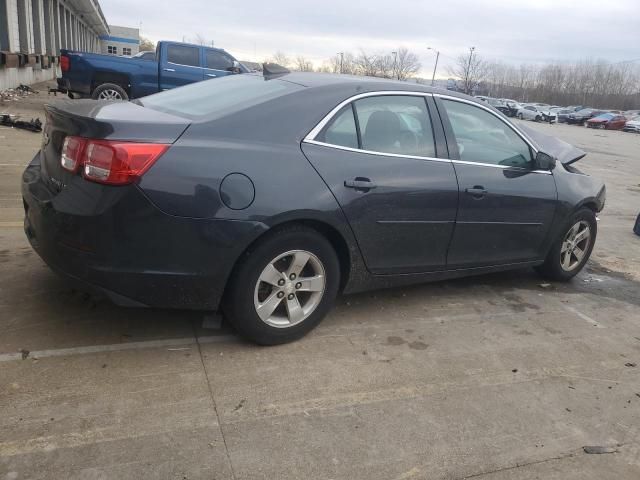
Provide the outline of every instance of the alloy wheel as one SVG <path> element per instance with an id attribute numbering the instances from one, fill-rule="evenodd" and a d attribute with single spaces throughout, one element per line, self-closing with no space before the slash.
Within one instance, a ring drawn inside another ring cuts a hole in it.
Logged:
<path id="1" fill-rule="evenodd" d="M 101 91 L 99 95 L 98 94 L 98 99 L 105 100 L 123 100 L 123 98 L 121 94 L 117 91 L 112 89 L 106 89 L 102 91 Z"/>
<path id="2" fill-rule="evenodd" d="M 292 250 L 279 255 L 266 265 L 259 277 L 254 289 L 254 305 L 256 312 L 261 320 L 268 325 L 277 328 L 287 328 L 299 324 L 308 318 L 319 305 L 325 292 L 326 278 L 324 266 L 317 256 L 310 252 L 303 250 Z"/>
<path id="3" fill-rule="evenodd" d="M 591 229 L 590 225 L 587 221 L 581 220 L 573 225 L 566 234 L 561 246 L 560 257 L 561 268 L 565 271 L 570 272 L 577 268 L 581 263 L 589 248 L 591 241 Z"/>

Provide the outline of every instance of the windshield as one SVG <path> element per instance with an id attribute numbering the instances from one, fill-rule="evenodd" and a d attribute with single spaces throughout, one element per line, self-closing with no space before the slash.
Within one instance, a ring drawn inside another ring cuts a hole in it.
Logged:
<path id="1" fill-rule="evenodd" d="M 211 119 L 221 117 L 226 113 L 250 107 L 304 88 L 297 84 L 276 79 L 267 80 L 261 75 L 245 74 L 241 75 L 231 75 L 221 78 L 196 83 L 162 92 L 142 98 L 140 102 L 143 106 L 156 110 L 192 119 L 207 118 Z"/>
<path id="2" fill-rule="evenodd" d="M 602 114 L 594 118 L 596 119 L 605 120 L 609 120 L 613 118 L 614 116 L 613 114 L 609 113 L 604 113 L 606 114 Z"/>

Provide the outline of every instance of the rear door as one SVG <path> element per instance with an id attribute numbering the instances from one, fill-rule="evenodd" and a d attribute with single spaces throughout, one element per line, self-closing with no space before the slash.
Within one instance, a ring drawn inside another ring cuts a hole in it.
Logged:
<path id="1" fill-rule="evenodd" d="M 232 69 L 234 66 L 234 59 L 229 55 L 221 51 L 213 49 L 203 49 L 203 79 L 205 80 L 228 75 L 232 73 Z"/>
<path id="2" fill-rule="evenodd" d="M 368 269 L 377 274 L 422 272 L 445 269 L 446 255 L 455 220 L 458 200 L 458 185 L 453 167 L 444 150 L 442 126 L 438 121 L 432 122 L 430 113 L 436 112 L 431 96 L 404 94 L 381 94 L 360 94 L 336 112 L 326 124 L 321 123 L 302 143 L 304 153 L 327 184 L 343 210 L 357 239 Z"/>
<path id="3" fill-rule="evenodd" d="M 161 91 L 203 80 L 203 69 L 201 63 L 200 47 L 177 44 L 167 44 L 162 56 L 159 75 Z"/>
<path id="4" fill-rule="evenodd" d="M 535 170 L 533 158 L 534 153 L 528 142 L 507 121 L 497 114 L 476 104 L 453 98 L 436 98 L 444 125 L 449 149 L 460 187 L 460 198 L 457 219 L 449 252 L 447 264 L 450 269 L 497 265 L 537 260 L 543 257 L 543 245 L 555 213 L 557 198 L 555 181 L 551 171 Z"/>

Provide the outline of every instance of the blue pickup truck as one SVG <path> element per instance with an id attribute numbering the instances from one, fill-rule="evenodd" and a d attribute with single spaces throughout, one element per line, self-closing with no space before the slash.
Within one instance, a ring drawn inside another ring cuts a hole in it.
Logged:
<path id="1" fill-rule="evenodd" d="M 88 97 L 95 99 L 124 100 L 146 96 L 157 92 L 200 81 L 236 73 L 245 73 L 249 70 L 223 49 L 182 43 L 163 41 L 158 43 L 154 60 L 81 52 L 62 49 L 60 61 L 62 77 L 57 79 L 58 89 L 73 98 Z"/>

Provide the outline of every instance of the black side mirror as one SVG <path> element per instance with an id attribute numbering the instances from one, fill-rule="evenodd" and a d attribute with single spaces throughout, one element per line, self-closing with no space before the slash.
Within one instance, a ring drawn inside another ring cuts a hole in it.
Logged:
<path id="1" fill-rule="evenodd" d="M 535 163 L 537 169 L 542 170 L 549 170 L 549 171 L 554 169 L 556 164 L 556 159 L 550 155 L 543 152 L 539 151 L 536 156 Z"/>

